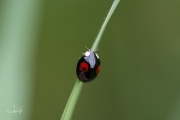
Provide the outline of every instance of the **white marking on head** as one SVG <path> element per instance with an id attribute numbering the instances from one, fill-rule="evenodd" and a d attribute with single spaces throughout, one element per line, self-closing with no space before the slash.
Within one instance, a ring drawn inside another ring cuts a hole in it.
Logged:
<path id="1" fill-rule="evenodd" d="M 99 57 L 97 53 L 95 53 L 97 58 L 99 59 Z"/>
<path id="2" fill-rule="evenodd" d="M 88 52 L 87 50 L 85 54 L 83 55 L 87 56 L 91 55 L 90 54 L 89 50 Z"/>

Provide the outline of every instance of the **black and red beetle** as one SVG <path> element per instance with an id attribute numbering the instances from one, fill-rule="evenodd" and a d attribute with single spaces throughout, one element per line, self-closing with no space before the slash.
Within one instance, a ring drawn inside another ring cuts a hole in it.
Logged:
<path id="1" fill-rule="evenodd" d="M 86 82 L 88 82 L 94 80 L 97 76 L 100 70 L 100 60 L 98 54 L 93 51 L 89 49 L 89 50 L 84 53 L 82 54 L 84 54 L 79 60 L 77 64 L 76 71 L 77 76 L 79 80 L 85 83 Z"/>

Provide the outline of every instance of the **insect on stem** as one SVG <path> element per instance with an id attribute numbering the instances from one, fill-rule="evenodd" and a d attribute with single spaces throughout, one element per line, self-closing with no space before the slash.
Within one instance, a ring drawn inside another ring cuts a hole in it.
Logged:
<path id="1" fill-rule="evenodd" d="M 83 83 L 78 80 L 80 79 L 77 79 L 73 89 L 67 103 L 61 118 L 61 120 L 70 120 L 71 118 L 76 104 L 82 88 L 83 87 Z M 106 27 L 108 22 L 112 15 L 115 9 L 120 1 L 121 0 L 114 0 L 114 1 L 105 20 L 103 23 L 101 28 L 91 48 L 92 51 L 97 51 L 97 48 L 99 44 L 104 31 Z M 96 69 L 96 74 L 98 74 L 100 67 L 99 65 Z M 85 67 L 84 66 L 86 67 L 88 66 L 85 66 L 85 64 L 81 67 Z M 89 51 L 90 49 L 85 46 Z M 84 80 L 82 77 L 82 81 Z M 98 56 L 97 59 L 99 58 Z"/>

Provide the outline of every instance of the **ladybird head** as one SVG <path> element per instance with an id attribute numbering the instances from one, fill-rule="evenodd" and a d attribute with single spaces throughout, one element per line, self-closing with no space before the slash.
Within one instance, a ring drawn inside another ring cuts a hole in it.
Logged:
<path id="1" fill-rule="evenodd" d="M 99 60 L 99 58 L 98 54 L 93 51 L 89 49 L 89 50 L 84 53 L 83 52 L 84 56 L 89 57 L 96 56 Z"/>
<path id="2" fill-rule="evenodd" d="M 89 49 L 89 50 L 84 53 L 84 56 L 88 57 L 89 56 L 93 54 L 94 52 L 93 51 Z"/>
<path id="3" fill-rule="evenodd" d="M 98 57 L 97 53 L 94 52 L 98 50 L 98 49 L 94 51 L 85 46 L 85 47 L 89 50 L 82 54 L 87 57 L 90 56 L 96 56 L 99 60 L 99 55 Z"/>

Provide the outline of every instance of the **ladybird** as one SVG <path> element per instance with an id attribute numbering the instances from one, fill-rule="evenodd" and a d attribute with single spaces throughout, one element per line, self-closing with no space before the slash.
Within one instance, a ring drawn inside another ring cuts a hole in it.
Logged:
<path id="1" fill-rule="evenodd" d="M 83 54 L 83 55 L 79 60 L 77 64 L 76 71 L 77 76 L 80 81 L 85 82 L 83 83 L 89 82 L 95 79 L 97 76 L 100 70 L 100 60 L 98 54 L 93 51 L 89 49 L 87 49 L 89 50 L 84 53 Z"/>

